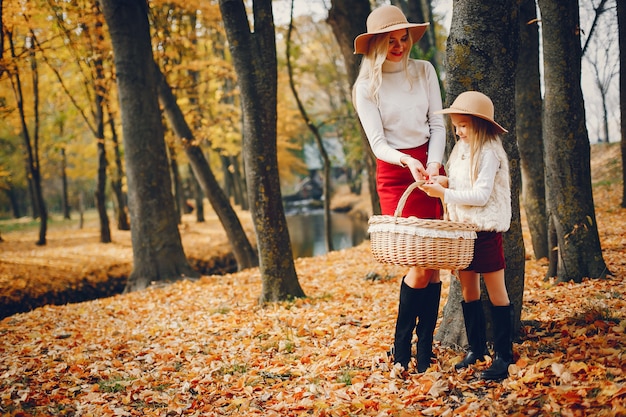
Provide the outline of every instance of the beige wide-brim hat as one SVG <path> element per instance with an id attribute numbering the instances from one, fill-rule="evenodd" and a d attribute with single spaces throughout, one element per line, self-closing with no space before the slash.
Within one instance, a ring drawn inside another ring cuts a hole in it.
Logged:
<path id="1" fill-rule="evenodd" d="M 436 112 L 436 114 L 461 114 L 472 115 L 481 118 L 490 122 L 498 129 L 500 133 L 505 133 L 509 132 L 494 120 L 494 106 L 492 100 L 484 94 L 477 91 L 467 91 L 458 95 L 450 107 Z"/>
<path id="2" fill-rule="evenodd" d="M 430 23 L 423 23 L 419 24 L 413 23 L 409 23 L 401 9 L 392 5 L 383 5 L 373 10 L 368 17 L 366 22 L 367 32 L 357 36 L 354 41 L 354 54 L 364 54 L 368 53 L 370 40 L 376 35 L 390 32 L 402 29 L 408 29 L 414 44 L 422 38 Z"/>

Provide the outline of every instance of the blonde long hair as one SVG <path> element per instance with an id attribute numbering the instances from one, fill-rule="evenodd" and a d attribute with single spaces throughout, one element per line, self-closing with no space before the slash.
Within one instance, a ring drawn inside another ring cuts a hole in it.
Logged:
<path id="1" fill-rule="evenodd" d="M 479 156 L 484 145 L 490 142 L 499 142 L 501 141 L 498 129 L 490 122 L 477 116 L 469 115 L 471 122 L 469 126 L 470 128 L 468 134 L 470 138 L 469 142 L 470 156 L 470 165 L 471 169 L 470 174 L 470 180 L 473 185 L 478 176 L 479 168 Z"/>
<path id="2" fill-rule="evenodd" d="M 353 104 L 356 110 L 355 89 L 360 80 L 368 80 L 368 92 L 372 100 L 379 107 L 379 91 L 382 84 L 382 66 L 386 59 L 389 47 L 390 32 L 385 33 L 373 36 L 371 40 L 368 52 L 364 55 L 361 63 L 358 77 L 354 84 L 352 92 L 352 98 Z M 410 53 L 405 53 L 402 60 L 405 73 L 410 82 L 412 81 L 408 69 L 408 61 Z M 413 45 L 410 31 L 407 28 L 407 33 L 409 45 Z"/>

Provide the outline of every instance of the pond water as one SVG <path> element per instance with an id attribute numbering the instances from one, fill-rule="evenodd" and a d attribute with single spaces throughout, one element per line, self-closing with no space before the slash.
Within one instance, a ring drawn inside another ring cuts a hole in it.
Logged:
<path id="1" fill-rule="evenodd" d="M 312 257 L 325 254 L 327 253 L 325 242 L 324 229 L 324 213 L 322 209 L 292 214 L 286 216 L 294 259 L 301 257 Z M 345 213 L 338 213 L 332 212 L 331 217 L 333 250 L 338 250 L 356 246 L 363 242 L 367 237 L 367 220 L 357 219 Z"/>

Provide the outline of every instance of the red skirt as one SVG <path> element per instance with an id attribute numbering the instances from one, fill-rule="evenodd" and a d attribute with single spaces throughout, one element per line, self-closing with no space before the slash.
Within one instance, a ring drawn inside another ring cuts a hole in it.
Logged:
<path id="1" fill-rule="evenodd" d="M 415 181 L 409 169 L 377 159 L 377 191 L 379 196 L 382 215 L 393 215 L 400 199 L 405 190 Z M 440 199 L 427 196 L 422 190 L 415 189 L 408 198 L 400 217 L 407 217 L 414 216 L 419 218 L 432 219 L 441 219 L 443 214 L 443 210 Z M 399 150 L 402 152 L 420 161 L 426 166 L 427 158 L 428 142 L 420 147 L 409 149 Z M 442 166 L 440 170 L 440 175 L 445 175 L 445 171 Z"/>
<path id="2" fill-rule="evenodd" d="M 474 255 L 470 265 L 464 270 L 469 271 L 473 271 L 477 273 L 486 273 L 498 271 L 505 268 L 506 265 L 503 248 L 502 233 L 498 232 L 478 231 L 474 246 Z"/>

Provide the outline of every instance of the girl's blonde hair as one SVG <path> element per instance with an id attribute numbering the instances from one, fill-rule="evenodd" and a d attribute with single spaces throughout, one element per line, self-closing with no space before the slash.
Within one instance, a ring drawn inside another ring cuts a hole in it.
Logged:
<path id="1" fill-rule="evenodd" d="M 354 84 L 352 94 L 353 104 L 356 110 L 355 95 L 355 88 L 359 81 L 363 80 L 367 80 L 368 84 L 368 92 L 372 100 L 378 107 L 379 103 L 379 91 L 382 84 L 382 66 L 386 59 L 389 47 L 390 32 L 372 36 L 368 52 L 363 56 L 358 77 Z M 408 65 L 409 53 L 405 53 L 402 59 L 404 70 L 410 82 L 412 81 L 408 71 Z M 410 31 L 407 28 L 408 44 L 413 45 Z"/>
<path id="2" fill-rule="evenodd" d="M 479 157 L 483 146 L 490 142 L 501 141 L 498 129 L 491 122 L 476 116 L 468 115 L 470 120 L 468 132 L 470 153 L 470 165 L 471 169 L 470 174 L 470 178 L 472 185 L 477 178 L 479 170 Z"/>

